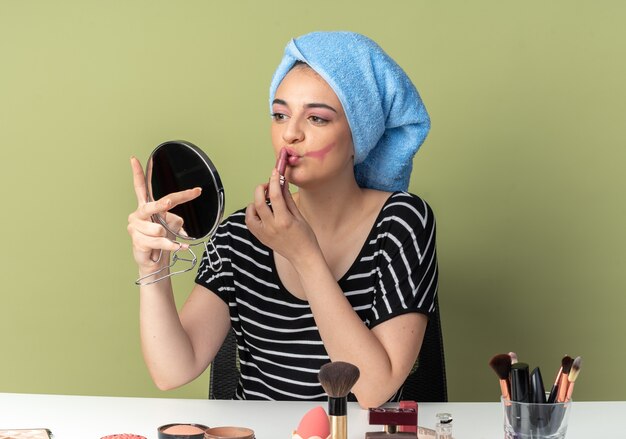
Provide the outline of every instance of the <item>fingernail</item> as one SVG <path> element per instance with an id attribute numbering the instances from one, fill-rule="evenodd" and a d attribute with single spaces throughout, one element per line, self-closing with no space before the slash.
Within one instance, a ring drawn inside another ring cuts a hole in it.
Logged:
<path id="1" fill-rule="evenodd" d="M 200 187 L 195 188 L 200 192 L 202 192 L 202 188 Z"/>
<path id="2" fill-rule="evenodd" d="M 277 172 L 278 171 L 274 168 L 273 170 L 272 168 L 272 177 L 276 176 Z"/>
<path id="3" fill-rule="evenodd" d="M 181 248 L 185 250 L 189 249 L 189 244 L 183 243 L 181 244 Z"/>

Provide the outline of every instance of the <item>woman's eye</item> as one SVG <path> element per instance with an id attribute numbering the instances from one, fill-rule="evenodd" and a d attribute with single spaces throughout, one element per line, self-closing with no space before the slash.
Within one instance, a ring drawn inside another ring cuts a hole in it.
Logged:
<path id="1" fill-rule="evenodd" d="M 280 113 L 274 113 L 271 115 L 273 120 L 278 121 L 283 121 L 288 117 L 284 114 Z"/>
<path id="2" fill-rule="evenodd" d="M 312 123 L 319 125 L 322 125 L 327 123 L 329 121 L 318 116 L 310 116 L 309 119 Z"/>

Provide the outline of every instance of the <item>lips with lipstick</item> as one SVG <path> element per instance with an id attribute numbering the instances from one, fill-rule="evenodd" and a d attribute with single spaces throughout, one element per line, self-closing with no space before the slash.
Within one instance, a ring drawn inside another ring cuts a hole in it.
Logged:
<path id="1" fill-rule="evenodd" d="M 328 153 L 336 146 L 334 142 L 320 149 L 307 152 L 302 155 L 298 154 L 294 149 L 286 147 L 281 148 L 275 167 L 279 174 L 279 178 L 281 187 L 285 185 L 285 173 L 287 166 L 297 166 L 300 160 L 304 157 L 310 157 L 323 160 Z"/>
<path id="2" fill-rule="evenodd" d="M 280 169 L 279 164 L 281 164 L 281 158 L 290 165 L 296 165 L 301 158 L 306 157 L 317 158 L 315 159 L 323 160 L 328 153 L 335 147 L 335 143 L 333 142 L 320 149 L 309 151 L 301 155 L 295 149 L 287 147 L 283 147 L 280 152 L 279 157 L 277 164 L 277 168 L 281 176 L 284 172 L 284 168 Z"/>
<path id="3" fill-rule="evenodd" d="M 303 156 L 299 154 L 294 150 L 290 148 L 285 148 L 287 151 L 288 155 L 287 159 L 290 166 L 296 166 L 298 162 Z"/>

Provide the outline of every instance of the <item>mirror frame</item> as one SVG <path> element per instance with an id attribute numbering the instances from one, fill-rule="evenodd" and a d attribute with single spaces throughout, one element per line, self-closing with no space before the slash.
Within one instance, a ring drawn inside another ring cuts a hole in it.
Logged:
<path id="1" fill-rule="evenodd" d="M 190 241 L 198 241 L 212 238 L 223 219 L 225 206 L 225 198 L 224 189 L 220 178 L 216 168 L 212 162 L 204 152 L 198 147 L 190 142 L 182 140 L 171 140 L 159 144 L 152 152 L 149 157 L 146 168 L 146 185 L 148 202 L 156 201 L 152 189 L 152 165 L 155 155 L 161 148 L 171 144 L 175 144 L 184 146 L 197 155 L 197 156 L 204 164 L 209 171 L 210 176 L 217 193 L 217 214 L 215 220 L 208 233 L 200 237 L 191 237 L 186 235 L 182 235 L 171 230 L 164 219 L 158 214 L 153 215 L 153 221 L 157 222 L 163 226 L 166 230 L 178 238 Z"/>

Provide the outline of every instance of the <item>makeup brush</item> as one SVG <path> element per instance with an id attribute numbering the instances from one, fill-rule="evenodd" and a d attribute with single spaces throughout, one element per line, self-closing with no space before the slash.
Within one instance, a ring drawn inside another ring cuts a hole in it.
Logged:
<path id="1" fill-rule="evenodd" d="M 512 364 L 511 363 L 511 358 L 509 354 L 498 354 L 493 356 L 489 362 L 490 367 L 494 370 L 500 381 L 501 393 L 505 399 L 510 400 L 510 383 L 509 378 Z"/>
<path id="2" fill-rule="evenodd" d="M 359 368 L 350 363 L 338 361 L 324 364 L 320 369 L 318 376 L 319 381 L 328 396 L 328 412 L 331 425 L 331 439 L 347 439 L 347 396 L 359 378 L 360 374 Z"/>
<path id="3" fill-rule="evenodd" d="M 560 380 L 558 385 L 557 398 L 557 402 L 564 402 L 567 392 L 568 384 L 569 386 L 568 376 L 571 370 L 572 365 L 574 360 L 569 357 L 569 360 L 563 364 L 563 369 Z"/>
<path id="4" fill-rule="evenodd" d="M 567 389 L 567 376 L 572 366 L 573 360 L 570 356 L 567 355 L 562 358 L 561 366 L 554 385 L 549 396 L 548 403 L 553 403 L 557 401 L 561 392 L 566 391 L 562 396 L 564 399 Z"/>
<path id="5" fill-rule="evenodd" d="M 509 352 L 508 355 L 510 356 L 511 360 L 511 364 L 514 364 L 518 362 L 518 357 L 516 353 L 514 352 Z"/>
<path id="6" fill-rule="evenodd" d="M 564 402 L 570 401 L 574 389 L 574 385 L 577 378 L 580 372 L 582 364 L 582 360 L 580 356 L 577 356 L 574 360 L 570 371 L 568 375 L 568 387 L 566 395 Z"/>

